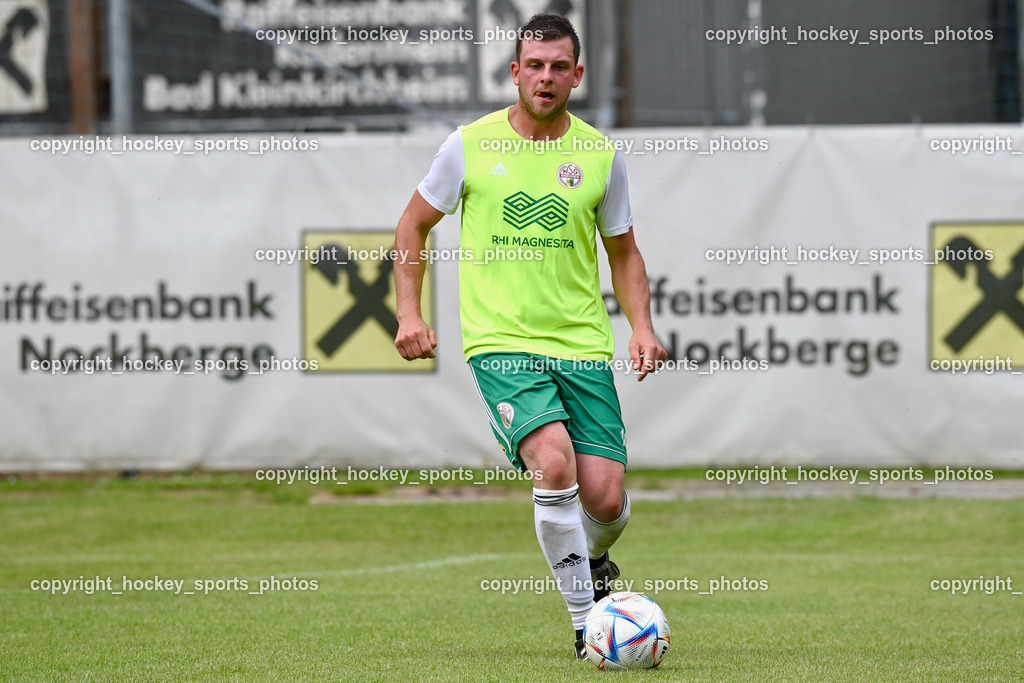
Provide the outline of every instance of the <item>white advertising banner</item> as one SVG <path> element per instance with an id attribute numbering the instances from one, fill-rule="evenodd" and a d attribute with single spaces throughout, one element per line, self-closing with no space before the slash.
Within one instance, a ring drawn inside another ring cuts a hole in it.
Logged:
<path id="1" fill-rule="evenodd" d="M 278 135 L 245 137 L 95 137 L 0 140 L 0 471 L 297 467 L 320 465 L 405 467 L 490 466 L 503 461 L 461 356 L 457 293 L 458 216 L 445 218 L 432 233 L 423 308 L 439 333 L 437 361 L 407 363 L 393 349 L 394 292 L 389 259 L 394 226 L 443 137 Z M 635 230 L 650 276 L 655 327 L 674 362 L 639 385 L 625 369 L 617 370 L 632 467 L 762 464 L 1018 467 L 1024 466 L 1024 294 L 1024 135 L 1018 127 L 959 127 L 618 130 L 628 169 Z M 617 359 L 626 359 L 629 327 L 615 303 L 605 265 L 601 273 L 617 338 Z"/>

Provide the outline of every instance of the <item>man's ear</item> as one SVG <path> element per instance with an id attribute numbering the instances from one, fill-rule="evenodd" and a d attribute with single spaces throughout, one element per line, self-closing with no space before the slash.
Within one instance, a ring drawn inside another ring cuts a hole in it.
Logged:
<path id="1" fill-rule="evenodd" d="M 514 85 L 519 86 L 519 76 L 520 66 L 517 61 L 510 64 L 510 69 L 512 76 Z"/>
<path id="2" fill-rule="evenodd" d="M 572 85 L 573 88 L 577 88 L 581 81 L 584 69 L 583 65 L 577 65 L 574 70 L 574 77 Z"/>

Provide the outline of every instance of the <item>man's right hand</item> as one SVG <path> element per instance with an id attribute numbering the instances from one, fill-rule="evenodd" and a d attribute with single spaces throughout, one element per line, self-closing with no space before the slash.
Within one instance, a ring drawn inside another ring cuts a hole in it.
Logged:
<path id="1" fill-rule="evenodd" d="M 426 359 L 436 357 L 433 349 L 437 347 L 436 333 L 421 317 L 407 322 L 400 321 L 398 333 L 395 340 L 395 346 L 403 358 L 407 360 Z"/>
<path id="2" fill-rule="evenodd" d="M 394 345 L 405 360 L 436 358 L 433 350 L 437 345 L 435 331 L 423 320 L 419 305 L 425 268 L 422 258 L 407 263 L 404 259 L 393 261 L 394 267 L 396 310 L 399 326 Z M 445 215 L 425 200 L 417 190 L 413 194 L 396 228 L 395 249 L 401 254 L 422 254 L 425 248 L 428 232 Z"/>

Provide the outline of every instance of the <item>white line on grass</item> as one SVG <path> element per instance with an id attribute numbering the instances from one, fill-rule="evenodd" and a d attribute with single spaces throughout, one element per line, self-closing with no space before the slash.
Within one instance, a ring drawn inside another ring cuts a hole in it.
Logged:
<path id="1" fill-rule="evenodd" d="M 339 577 L 424 569 L 505 559 L 515 556 L 508 554 L 479 554 L 477 555 L 459 556 L 421 562 L 358 568 L 318 571 L 320 572 L 305 572 L 293 574 L 272 574 L 276 578 L 301 577 Z M 271 575 L 263 577 L 252 577 L 257 579 L 270 577 Z"/>
<path id="2" fill-rule="evenodd" d="M 306 572 L 294 572 L 278 573 L 246 577 L 249 581 L 257 581 L 261 579 L 277 578 L 340 577 L 417 570 L 506 559 L 519 556 L 528 556 L 525 554 L 475 554 L 477 555 L 458 556 L 420 562 L 355 568 Z M 0 588 L 0 593 L 49 593 L 49 591 L 34 590 L 27 588 Z M 97 591 L 93 594 L 103 593 L 120 595 L 120 592 Z M 82 591 L 75 590 L 70 592 L 77 593 Z M 185 581 L 192 582 L 193 578 Z"/>

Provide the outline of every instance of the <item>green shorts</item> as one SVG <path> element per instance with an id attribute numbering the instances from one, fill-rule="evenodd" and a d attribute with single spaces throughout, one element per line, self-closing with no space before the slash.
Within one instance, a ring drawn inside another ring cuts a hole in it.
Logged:
<path id="1" fill-rule="evenodd" d="M 537 428 L 552 421 L 564 421 L 575 452 L 605 457 L 626 464 L 625 433 L 611 369 L 605 361 L 569 361 L 525 353 L 487 353 L 472 357 L 469 361 L 472 377 L 486 409 L 492 429 L 506 455 L 514 466 L 523 471 L 525 467 L 518 453 L 520 441 Z"/>

